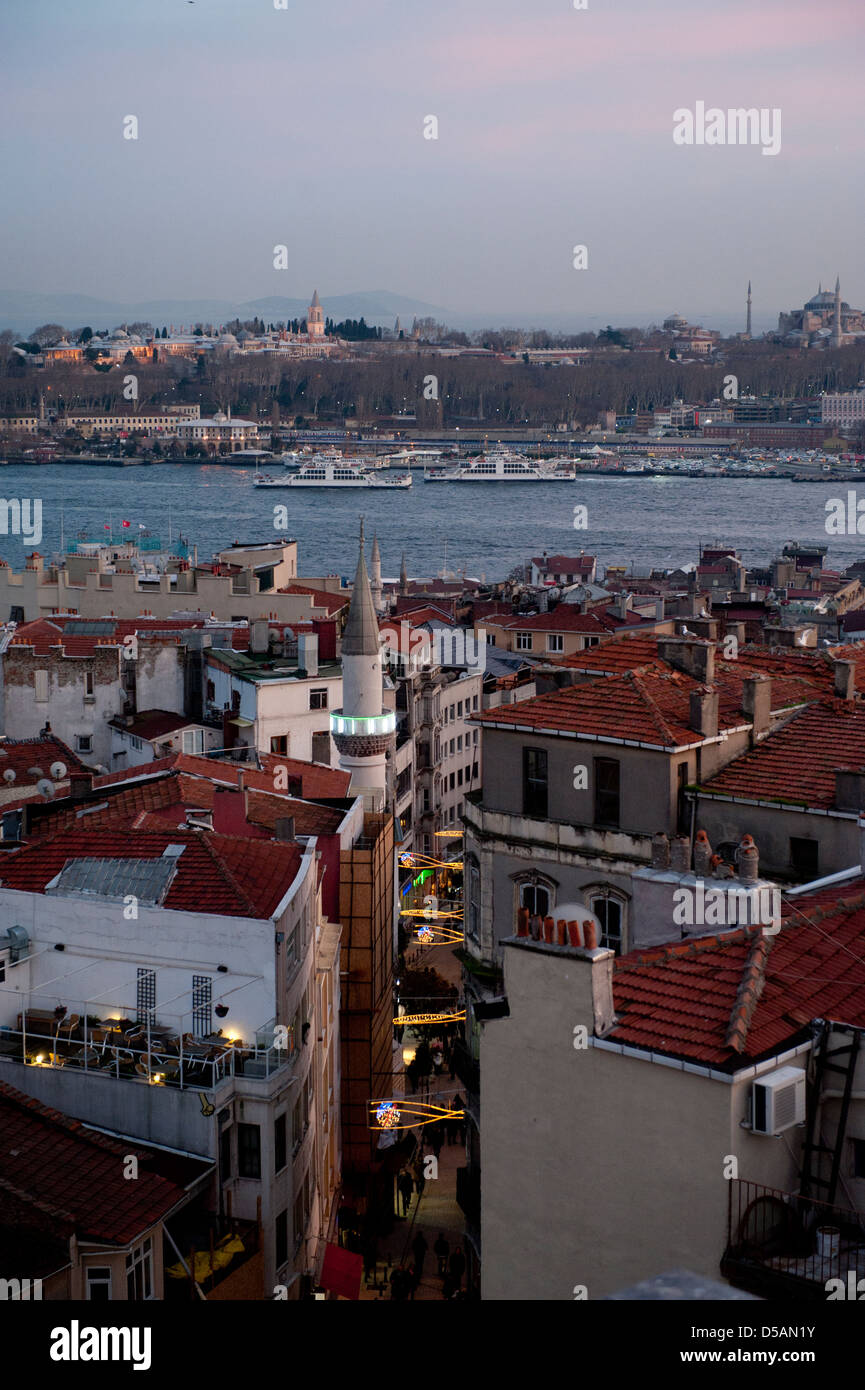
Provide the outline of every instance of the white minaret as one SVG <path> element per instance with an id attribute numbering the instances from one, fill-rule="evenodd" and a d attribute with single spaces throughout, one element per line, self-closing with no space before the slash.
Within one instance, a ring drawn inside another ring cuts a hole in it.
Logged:
<path id="1" fill-rule="evenodd" d="M 363 795 L 366 809 L 379 811 L 385 807 L 387 782 L 387 752 L 392 747 L 396 721 L 395 712 L 383 709 L 383 674 L 378 622 L 365 561 L 363 525 L 361 520 L 359 556 L 347 622 L 342 641 L 343 707 L 331 713 L 331 733 L 340 755 L 340 766 L 351 774 L 350 795 Z"/>
<path id="2" fill-rule="evenodd" d="M 751 340 L 752 334 L 752 300 L 751 283 L 749 279 L 747 293 L 747 306 L 746 329 L 746 337 Z"/>
<path id="3" fill-rule="evenodd" d="M 384 607 L 380 552 L 376 534 L 374 537 L 371 558 L 371 590 L 376 613 L 380 615 L 384 612 Z"/>

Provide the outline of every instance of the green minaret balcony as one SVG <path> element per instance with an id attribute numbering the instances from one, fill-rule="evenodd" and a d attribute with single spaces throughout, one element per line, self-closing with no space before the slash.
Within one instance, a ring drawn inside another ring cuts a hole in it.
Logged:
<path id="1" fill-rule="evenodd" d="M 340 711 L 332 711 L 330 717 L 331 733 L 335 736 L 366 737 L 393 734 L 396 728 L 396 715 L 394 711 L 384 711 L 378 716 L 346 716 Z"/>

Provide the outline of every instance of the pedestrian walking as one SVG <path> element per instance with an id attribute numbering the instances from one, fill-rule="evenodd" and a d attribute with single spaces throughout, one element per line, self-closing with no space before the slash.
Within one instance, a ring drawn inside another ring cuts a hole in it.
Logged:
<path id="1" fill-rule="evenodd" d="M 465 1257 L 461 1250 L 460 1246 L 456 1246 L 453 1253 L 450 1257 L 449 1266 L 449 1272 L 454 1285 L 455 1291 L 460 1291 L 466 1264 Z"/>
<path id="2" fill-rule="evenodd" d="M 407 1170 L 403 1170 L 398 1177 L 397 1184 L 400 1196 L 402 1200 L 402 1216 L 406 1217 L 410 1206 L 413 1189 L 413 1181 L 411 1175 Z"/>
<path id="3" fill-rule="evenodd" d="M 446 1276 L 447 1270 L 447 1264 L 450 1248 L 449 1243 L 443 1232 L 439 1232 L 438 1237 L 433 1247 L 433 1249 L 438 1261 L 438 1275 L 442 1277 Z"/>
<path id="4" fill-rule="evenodd" d="M 419 1230 L 415 1236 L 412 1246 L 414 1257 L 414 1264 L 416 1279 L 419 1284 L 423 1274 L 426 1254 L 428 1250 L 428 1244 L 421 1230 Z"/>
<path id="5" fill-rule="evenodd" d="M 425 1167 L 423 1159 L 418 1162 L 415 1171 L 415 1185 L 418 1195 L 418 1200 L 422 1197 L 426 1182 Z"/>

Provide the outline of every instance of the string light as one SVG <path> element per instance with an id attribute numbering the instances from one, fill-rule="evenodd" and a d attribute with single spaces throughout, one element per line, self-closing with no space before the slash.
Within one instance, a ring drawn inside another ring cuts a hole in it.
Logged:
<path id="1" fill-rule="evenodd" d="M 455 1013 L 438 1013 L 407 1015 L 403 1015 L 393 1019 L 394 1026 L 415 1026 L 424 1024 L 445 1023 L 464 1021 L 466 1017 L 465 1008 Z"/>
<path id="2" fill-rule="evenodd" d="M 463 1119 L 466 1112 L 462 1109 L 450 1109 L 430 1103 L 412 1101 L 408 1104 L 404 1104 L 401 1112 L 392 1100 L 371 1103 L 370 1114 L 375 1116 L 378 1124 L 369 1126 L 370 1129 L 406 1129 L 447 1120 Z M 403 1115 L 414 1117 L 404 1123 L 400 1123 Z"/>

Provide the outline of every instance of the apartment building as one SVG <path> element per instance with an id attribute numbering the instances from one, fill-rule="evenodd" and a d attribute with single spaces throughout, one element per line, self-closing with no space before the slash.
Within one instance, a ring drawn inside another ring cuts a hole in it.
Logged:
<path id="1" fill-rule="evenodd" d="M 278 1285 L 297 1298 L 305 1280 L 317 1278 L 332 1225 L 340 1170 L 339 927 L 324 916 L 318 830 L 322 830 L 327 862 L 339 865 L 340 845 L 350 849 L 363 830 L 362 806 L 319 808 L 260 792 L 250 821 L 243 790 L 216 794 L 206 778 L 175 776 L 103 785 L 76 802 L 41 807 L 26 828 L 27 845 L 7 859 L 0 899 L 0 919 L 15 926 L 0 939 L 0 1078 L 46 1105 L 118 1137 L 196 1156 L 215 1174 L 195 1220 L 175 1231 L 176 1249 L 187 1257 L 233 1234 L 257 1259 L 226 1297 L 271 1297 Z M 213 1271 L 206 1257 L 195 1278 L 207 1291 Z"/>

